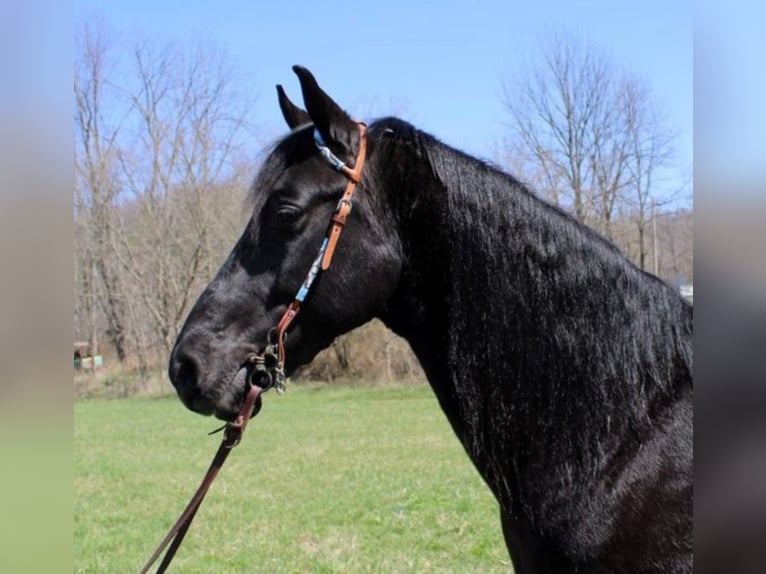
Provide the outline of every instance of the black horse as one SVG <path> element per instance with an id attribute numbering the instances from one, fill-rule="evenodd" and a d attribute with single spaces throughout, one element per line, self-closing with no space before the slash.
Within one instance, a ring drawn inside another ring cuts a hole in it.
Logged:
<path id="1" fill-rule="evenodd" d="M 411 344 L 458 439 L 498 500 L 506 543 L 516 572 L 692 572 L 692 406 L 693 384 L 692 308 L 669 285 L 635 267 L 609 242 L 561 210 L 542 201 L 510 175 L 450 147 L 403 121 L 390 118 L 372 123 L 367 134 L 367 160 L 332 268 L 320 273 L 286 341 L 288 375 L 341 335 L 377 316 Z M 243 379 L 235 376 L 247 355 L 262 351 L 269 332 L 292 300 L 313 262 L 347 178 L 330 167 L 316 145 L 320 141 L 348 166 L 354 166 L 363 136 L 357 125 L 318 85 L 309 71 L 296 65 L 307 112 L 291 104 L 278 86 L 282 111 L 292 131 L 274 147 L 253 184 L 253 216 L 226 262 L 192 309 L 170 359 L 169 375 L 182 401 L 192 410 L 230 420 L 237 414 L 244 395 Z"/>

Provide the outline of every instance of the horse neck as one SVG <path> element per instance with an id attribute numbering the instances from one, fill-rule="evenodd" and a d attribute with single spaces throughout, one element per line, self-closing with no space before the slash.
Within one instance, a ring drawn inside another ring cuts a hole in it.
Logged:
<path id="1" fill-rule="evenodd" d="M 541 202 L 510 177 L 431 140 L 389 169 L 387 185 L 397 210 L 405 263 L 398 289 L 382 319 L 411 343 L 453 428 L 479 469 L 512 452 L 516 461 L 542 448 L 552 460 L 580 460 L 586 467 L 596 464 L 619 447 L 618 440 L 608 444 L 609 437 L 647 429 L 652 407 L 676 392 L 680 380 L 691 385 L 691 313 L 664 284 L 642 273 L 626 261 L 613 246 L 560 211 Z M 489 440 L 491 433 L 503 437 L 504 444 Z"/>

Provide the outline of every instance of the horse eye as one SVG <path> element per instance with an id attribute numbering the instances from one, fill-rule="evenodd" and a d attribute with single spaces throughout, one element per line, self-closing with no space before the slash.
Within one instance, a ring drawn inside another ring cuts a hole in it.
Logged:
<path id="1" fill-rule="evenodd" d="M 296 221 L 302 214 L 302 209 L 295 205 L 291 204 L 282 204 L 277 208 L 276 215 L 280 222 L 285 223 L 292 223 Z"/>

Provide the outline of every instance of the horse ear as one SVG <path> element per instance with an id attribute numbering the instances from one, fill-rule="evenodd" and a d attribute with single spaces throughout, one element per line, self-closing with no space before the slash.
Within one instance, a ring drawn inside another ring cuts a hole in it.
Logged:
<path id="1" fill-rule="evenodd" d="M 344 158 L 353 162 L 359 145 L 359 132 L 356 124 L 342 108 L 320 88 L 314 77 L 308 69 L 295 65 L 293 69 L 300 81 L 305 105 L 309 115 L 315 126 L 319 131 L 326 142 L 342 151 L 348 157 Z"/>
<path id="2" fill-rule="evenodd" d="M 284 118 L 287 124 L 290 128 L 292 130 L 299 126 L 309 123 L 312 121 L 307 112 L 294 104 L 287 96 L 281 84 L 276 86 L 280 108 Z"/>

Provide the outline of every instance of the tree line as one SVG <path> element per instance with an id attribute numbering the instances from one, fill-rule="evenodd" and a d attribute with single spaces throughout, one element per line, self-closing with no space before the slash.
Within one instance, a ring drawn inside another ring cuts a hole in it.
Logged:
<path id="1" fill-rule="evenodd" d="M 182 322 L 202 289 L 211 280 L 241 232 L 247 217 L 246 192 L 257 168 L 252 142 L 259 138 L 249 119 L 251 111 L 241 80 L 225 54 L 204 41 L 192 46 L 146 40 L 136 42 L 127 50 L 115 46 L 102 24 L 87 22 L 76 32 L 74 78 L 74 336 L 145 379 L 164 366 Z M 692 210 L 674 207 L 683 188 L 668 192 L 663 180 L 674 166 L 674 133 L 668 130 L 646 84 L 621 72 L 596 51 L 562 35 L 546 44 L 538 61 L 505 84 L 504 101 L 512 127 L 500 161 L 540 193 L 612 239 L 639 266 L 672 281 L 692 278 Z M 301 372 L 302 376 L 324 380 L 366 378 L 385 380 L 422 377 L 419 367 L 406 344 L 376 322 L 342 337 Z"/>

